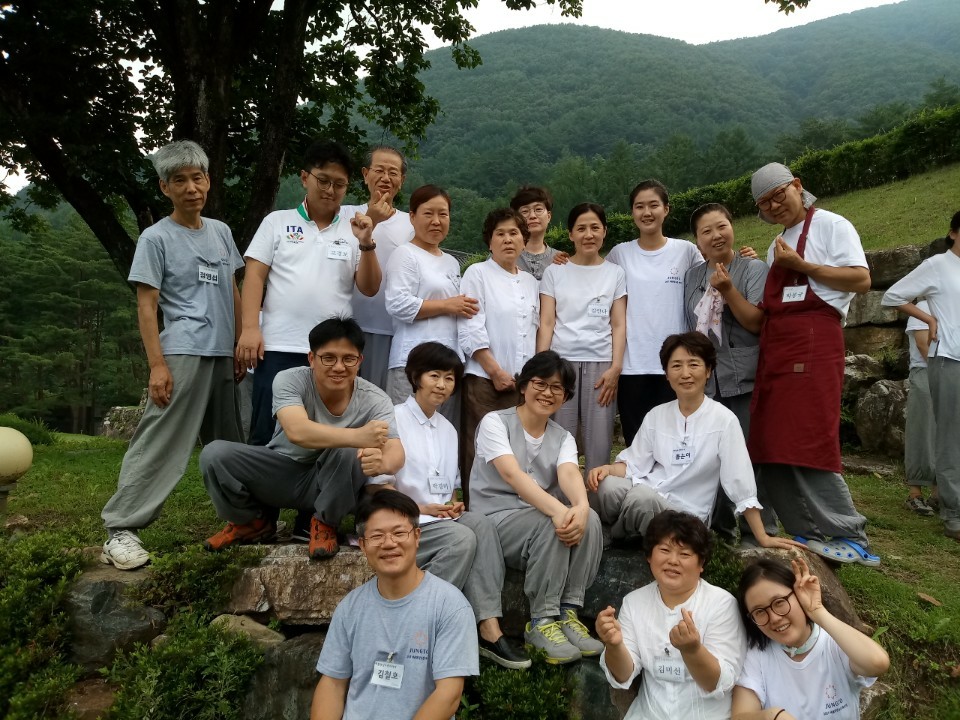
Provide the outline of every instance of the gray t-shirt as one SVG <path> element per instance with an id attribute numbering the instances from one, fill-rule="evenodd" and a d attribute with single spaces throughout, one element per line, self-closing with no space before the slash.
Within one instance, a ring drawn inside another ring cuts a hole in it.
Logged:
<path id="1" fill-rule="evenodd" d="M 236 247 L 229 227 L 220 221 L 204 218 L 201 229 L 191 229 L 178 224 L 168 216 L 145 230 L 138 240 L 128 280 L 159 289 L 159 306 L 163 314 L 164 326 L 160 334 L 160 342 L 164 355 L 190 355 L 212 357 L 230 357 L 234 355 L 235 325 L 233 285 L 234 272 L 243 266 L 243 261 Z"/>
<path id="2" fill-rule="evenodd" d="M 529 253 L 526 249 L 522 250 L 517 262 L 518 268 L 532 274 L 538 281 L 541 280 L 544 272 L 553 262 L 554 257 L 560 252 L 556 249 L 545 245 L 545 252 L 538 254 Z"/>
<path id="3" fill-rule="evenodd" d="M 274 418 L 280 409 L 290 406 L 303 406 L 311 421 L 338 428 L 359 428 L 372 420 L 382 420 L 389 423 L 388 438 L 398 438 L 393 404 L 383 390 L 359 377 L 355 379 L 353 395 L 343 415 L 334 415 L 328 411 L 318 393 L 310 367 L 296 367 L 279 372 L 273 382 L 273 400 L 272 411 Z M 315 462 L 323 450 L 305 448 L 291 442 L 284 433 L 280 423 L 276 423 L 275 433 L 268 447 L 294 460 L 305 463 Z"/>
<path id="4" fill-rule="evenodd" d="M 386 600 L 379 594 L 376 577 L 349 593 L 335 610 L 316 667 L 318 672 L 336 679 L 350 679 L 343 720 L 364 720 L 377 717 L 387 717 L 405 720 L 413 718 L 420 706 L 434 690 L 436 680 L 479 674 L 478 641 L 473 610 L 461 592 L 452 585 L 425 571 L 423 579 L 414 591 L 400 600 Z M 373 683 L 374 665 L 378 661 L 403 665 L 402 680 L 398 689 Z"/>

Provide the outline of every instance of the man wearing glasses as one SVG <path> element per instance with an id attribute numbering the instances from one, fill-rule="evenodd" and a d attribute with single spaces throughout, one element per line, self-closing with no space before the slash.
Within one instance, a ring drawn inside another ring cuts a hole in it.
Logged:
<path id="1" fill-rule="evenodd" d="M 288 368 L 305 366 L 308 349 L 304 342 L 313 326 L 330 317 L 351 317 L 354 286 L 365 296 L 374 296 L 380 287 L 381 273 L 372 238 L 373 222 L 361 212 L 339 213 L 348 186 L 352 167 L 349 153 L 340 143 L 318 139 L 305 152 L 300 177 L 306 195 L 298 208 L 273 212 L 264 219 L 246 251 L 245 275 L 242 290 L 242 328 L 235 355 L 244 367 L 255 368 L 252 403 L 253 409 L 249 442 L 254 445 L 266 445 L 274 435 L 275 425 L 271 410 L 272 384 L 277 373 Z"/>
<path id="2" fill-rule="evenodd" d="M 297 367 L 279 371 L 273 384 L 273 412 L 277 418 L 277 431 L 266 447 L 219 441 L 207 445 L 200 455 L 200 467 L 208 493 L 219 516 L 229 522 L 220 532 L 204 541 L 206 549 L 215 550 L 272 537 L 276 530 L 276 508 L 292 508 L 310 514 L 309 556 L 318 560 L 338 553 L 336 529 L 344 516 L 352 512 L 368 477 L 396 473 L 404 464 L 404 453 L 396 428 L 393 405 L 382 390 L 357 376 L 364 345 L 362 330 L 353 319 L 328 318 L 309 332 L 308 367 Z"/>

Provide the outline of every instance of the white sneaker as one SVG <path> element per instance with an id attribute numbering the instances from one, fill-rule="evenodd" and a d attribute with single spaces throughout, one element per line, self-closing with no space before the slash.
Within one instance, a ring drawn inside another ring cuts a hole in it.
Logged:
<path id="1" fill-rule="evenodd" d="M 103 545 L 103 551 L 100 557 L 100 561 L 105 564 L 111 564 L 122 570 L 130 570 L 138 568 L 148 563 L 150 559 L 149 553 L 145 550 L 136 532 L 129 530 L 120 530 Z"/>

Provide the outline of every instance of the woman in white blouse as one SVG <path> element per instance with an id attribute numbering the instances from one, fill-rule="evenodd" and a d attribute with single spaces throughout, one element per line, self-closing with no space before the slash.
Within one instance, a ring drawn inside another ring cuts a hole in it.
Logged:
<path id="1" fill-rule="evenodd" d="M 475 299 L 460 292 L 460 266 L 455 258 L 441 251 L 440 244 L 446 239 L 450 225 L 450 197 L 442 188 L 426 184 L 414 191 L 410 199 L 410 216 L 414 231 L 413 239 L 393 252 L 386 267 L 385 306 L 393 320 L 394 332 L 388 363 L 387 394 L 395 404 L 402 403 L 410 392 L 404 369 L 409 352 L 427 339 L 437 341 L 459 352 L 457 337 L 457 319 L 475 316 L 479 306 Z M 459 423 L 459 408 L 456 394 L 439 411 L 455 425 Z"/>
<path id="2" fill-rule="evenodd" d="M 569 212 L 567 225 L 569 236 L 576 250 L 565 265 L 551 265 L 545 270 L 540 287 L 540 327 L 537 337 L 537 351 L 551 349 L 573 364 L 577 377 L 577 392 L 561 408 L 554 419 L 575 437 L 580 429 L 587 469 L 610 462 L 618 381 L 623 364 L 627 299 L 624 269 L 606 261 L 600 255 L 606 234 L 607 222 L 603 207 L 593 203 L 580 203 Z"/>
<path id="3" fill-rule="evenodd" d="M 512 208 L 500 208 L 488 213 L 481 233 L 492 255 L 486 260 L 468 267 L 463 276 L 460 291 L 477 300 L 477 312 L 469 317 L 462 317 L 458 324 L 459 346 L 466 358 L 460 438 L 461 446 L 461 476 L 469 479 L 475 453 L 474 447 L 476 430 L 481 420 L 489 412 L 514 407 L 518 400 L 515 378 L 523 366 L 535 353 L 537 327 L 539 322 L 539 305 L 538 282 L 531 274 L 519 270 L 517 263 L 529 234 L 523 217 Z M 469 505 L 469 487 L 464 487 L 465 498 Z"/>

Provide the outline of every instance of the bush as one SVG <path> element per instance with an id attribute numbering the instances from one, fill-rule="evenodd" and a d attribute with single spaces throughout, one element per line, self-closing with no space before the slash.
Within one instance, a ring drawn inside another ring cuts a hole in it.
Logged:
<path id="1" fill-rule="evenodd" d="M 32 445 L 49 445 L 55 443 L 55 436 L 46 426 L 41 420 L 25 420 L 14 414 L 2 414 L 0 417 L 0 427 L 8 427 L 16 430 L 25 435 Z"/>
<path id="2" fill-rule="evenodd" d="M 565 669 L 549 665 L 540 657 L 534 657 L 533 665 L 528 671 L 520 672 L 484 663 L 479 677 L 468 680 L 467 699 L 462 704 L 461 718 L 509 718 L 513 720 L 568 720 L 573 691 Z"/>

